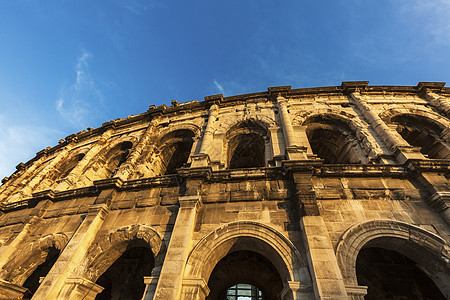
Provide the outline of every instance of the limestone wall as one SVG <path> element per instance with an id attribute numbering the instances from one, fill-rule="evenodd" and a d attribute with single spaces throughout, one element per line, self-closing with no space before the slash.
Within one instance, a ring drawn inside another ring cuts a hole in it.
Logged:
<path id="1" fill-rule="evenodd" d="M 44 149 L 28 162 L 19 164 L 15 173 L 4 179 L 0 191 L 0 299 L 22 298 L 45 299 L 94 299 L 98 293 L 110 298 L 120 291 L 144 299 L 215 299 L 229 287 L 237 283 L 251 283 L 270 299 L 361 299 L 368 292 L 356 273 L 357 256 L 364 249 L 384 249 L 397 252 L 415 263 L 437 288 L 442 297 L 450 297 L 449 272 L 450 211 L 448 207 L 450 191 L 450 122 L 447 108 L 450 90 L 441 83 L 420 83 L 415 87 L 368 86 L 366 82 L 343 82 L 341 86 L 298 89 L 274 87 L 265 92 L 227 97 L 216 95 L 205 97 L 205 101 L 173 102 L 171 106 L 150 107 L 146 113 L 108 122 L 95 129 L 89 128 L 60 140 L 57 146 Z M 134 276 L 137 286 L 125 286 L 126 276 Z M 381 291 L 369 286 L 369 295 L 379 295 Z M 139 261 L 133 269 L 126 263 L 132 260 Z"/>

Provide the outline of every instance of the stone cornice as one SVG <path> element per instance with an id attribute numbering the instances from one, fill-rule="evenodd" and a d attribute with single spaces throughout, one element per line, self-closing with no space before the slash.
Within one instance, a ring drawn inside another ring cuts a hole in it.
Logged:
<path id="1" fill-rule="evenodd" d="M 334 164 L 327 164 L 320 168 L 321 169 L 316 169 L 315 175 L 322 177 L 398 177 L 407 177 L 408 175 L 405 171 L 405 167 L 402 165 L 372 165 L 350 164 L 344 165 Z"/>
<path id="2" fill-rule="evenodd" d="M 450 172 L 450 160 L 438 159 L 428 159 L 424 160 L 416 159 L 409 159 L 405 164 L 407 171 L 412 172 Z"/>
<path id="3" fill-rule="evenodd" d="M 222 103 L 224 98 L 222 94 L 215 94 L 217 95 L 213 95 L 204 97 L 206 103 L 210 106 L 214 104 L 220 105 L 221 101 Z"/>
<path id="4" fill-rule="evenodd" d="M 370 81 L 346 81 L 342 82 L 341 88 L 344 94 L 349 94 L 356 91 L 363 91 L 366 89 L 369 82 Z"/>
<path id="5" fill-rule="evenodd" d="M 180 204 L 180 208 L 183 209 L 197 209 L 201 208 L 202 204 L 202 201 L 200 196 L 182 196 L 178 198 Z"/>
<path id="6" fill-rule="evenodd" d="M 424 92 L 428 89 L 432 91 L 442 91 L 446 83 L 444 82 L 419 82 L 417 86 L 416 87 L 419 92 L 419 93 Z"/>
<path id="7" fill-rule="evenodd" d="M 210 167 L 190 168 L 184 168 L 178 169 L 178 174 L 131 180 L 123 182 L 118 178 L 95 181 L 93 186 L 57 192 L 49 190 L 32 194 L 33 197 L 14 203 L 3 204 L 0 210 L 6 212 L 34 207 L 39 201 L 49 200 L 53 202 L 82 197 L 97 196 L 101 190 L 108 189 L 114 189 L 118 191 L 143 189 L 156 187 L 171 186 L 179 186 L 184 179 L 191 178 L 203 178 L 207 182 L 230 181 L 253 180 L 268 178 L 286 178 L 286 173 L 297 172 L 310 172 L 313 176 L 324 177 L 388 177 L 403 178 L 412 176 L 418 172 L 433 172 L 446 173 L 450 172 L 450 160 L 439 160 L 435 159 L 419 160 L 409 160 L 403 165 L 389 165 L 375 164 L 371 165 L 355 164 L 323 164 L 322 160 L 317 159 L 315 160 L 305 160 L 295 161 L 284 160 L 281 167 L 253 168 L 212 171 Z"/>
<path id="8" fill-rule="evenodd" d="M 107 205 L 103 203 L 104 204 L 98 204 L 90 205 L 88 208 L 88 215 L 92 216 L 96 216 L 98 215 L 101 219 L 105 219 L 106 217 L 109 213 L 109 209 Z"/>

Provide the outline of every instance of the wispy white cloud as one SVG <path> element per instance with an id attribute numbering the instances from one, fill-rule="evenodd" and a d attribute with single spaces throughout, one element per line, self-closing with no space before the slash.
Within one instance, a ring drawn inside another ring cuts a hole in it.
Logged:
<path id="1" fill-rule="evenodd" d="M 405 22 L 411 22 L 420 30 L 425 34 L 429 34 L 432 39 L 432 43 L 436 45 L 450 45 L 450 0 L 433 0 L 431 1 L 415 0 L 413 1 L 402 1 L 397 3 L 400 7 L 401 16 Z"/>
<path id="2" fill-rule="evenodd" d="M 225 94 L 224 90 L 221 84 L 219 83 L 215 80 L 214 81 L 213 80 L 214 84 L 216 87 L 220 92 L 220 93 Z"/>
<path id="3" fill-rule="evenodd" d="M 96 85 L 90 74 L 88 60 L 92 56 L 87 52 L 83 52 L 81 56 L 77 60 L 74 70 L 76 76 L 74 82 L 68 85 L 66 84 L 61 88 L 59 97 L 56 101 L 56 109 L 62 117 L 73 125 L 80 127 L 86 126 L 92 106 L 103 101 L 103 95 Z"/>

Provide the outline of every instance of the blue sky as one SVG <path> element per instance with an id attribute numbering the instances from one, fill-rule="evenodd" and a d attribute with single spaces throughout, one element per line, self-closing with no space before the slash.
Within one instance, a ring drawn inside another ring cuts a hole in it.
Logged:
<path id="1" fill-rule="evenodd" d="M 399 0 L 385 1 L 357 0 L 323 1 L 209 0 L 199 1 L 141 0 L 79 1 L 57 0 L 0 0 L 0 141 L 0 179 L 11 174 L 19 162 L 31 159 L 42 148 L 56 145 L 58 140 L 88 127 L 97 127 L 109 120 L 145 112 L 151 104 L 168 104 L 176 98 L 179 102 L 202 100 L 204 96 L 221 93 L 226 96 L 267 90 L 269 86 L 290 85 L 294 88 L 334 85 L 350 80 L 369 80 L 371 85 L 415 85 L 420 81 L 450 81 L 450 0 Z"/>

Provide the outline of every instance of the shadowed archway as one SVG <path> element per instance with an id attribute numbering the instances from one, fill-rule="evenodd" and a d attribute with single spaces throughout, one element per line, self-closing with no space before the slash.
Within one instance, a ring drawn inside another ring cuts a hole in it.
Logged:
<path id="1" fill-rule="evenodd" d="M 332 115 L 316 115 L 307 119 L 303 124 L 306 128 L 306 133 L 313 152 L 315 154 L 329 164 L 337 164 L 360 163 L 366 161 L 366 157 L 360 145 L 355 133 L 346 122 Z"/>
<path id="2" fill-rule="evenodd" d="M 401 222 L 390 220 L 374 220 L 356 224 L 346 230 L 339 240 L 336 250 L 336 255 L 346 286 L 353 287 L 357 287 L 359 282 L 357 276 L 357 259 L 362 249 L 375 247 L 390 251 L 394 251 L 410 260 L 414 262 L 415 266 L 429 278 L 438 288 L 441 293 L 446 297 L 450 297 L 450 289 L 448 285 L 450 281 L 450 255 L 448 252 L 449 247 L 445 241 L 435 234 L 416 226 Z M 359 294 L 355 299 L 363 299 L 363 294 Z"/>
<path id="3" fill-rule="evenodd" d="M 292 299 L 294 293 L 290 288 L 291 283 L 296 283 L 300 285 L 299 289 L 295 291 L 297 297 L 301 297 L 310 292 L 311 280 L 307 268 L 306 259 L 302 256 L 291 242 L 279 232 L 268 226 L 254 222 L 246 221 L 240 221 L 223 225 L 206 236 L 195 246 L 188 258 L 185 270 L 182 293 L 188 297 L 194 293 L 214 297 L 209 299 L 219 299 L 224 290 L 237 283 L 250 283 L 262 290 L 266 289 L 267 295 L 276 299 Z M 238 265 L 245 267 L 241 273 L 235 276 Z M 192 282 L 196 282 L 197 290 L 192 292 Z M 268 291 L 266 287 L 273 287 L 273 292 Z M 263 270 L 267 275 L 260 274 Z"/>

